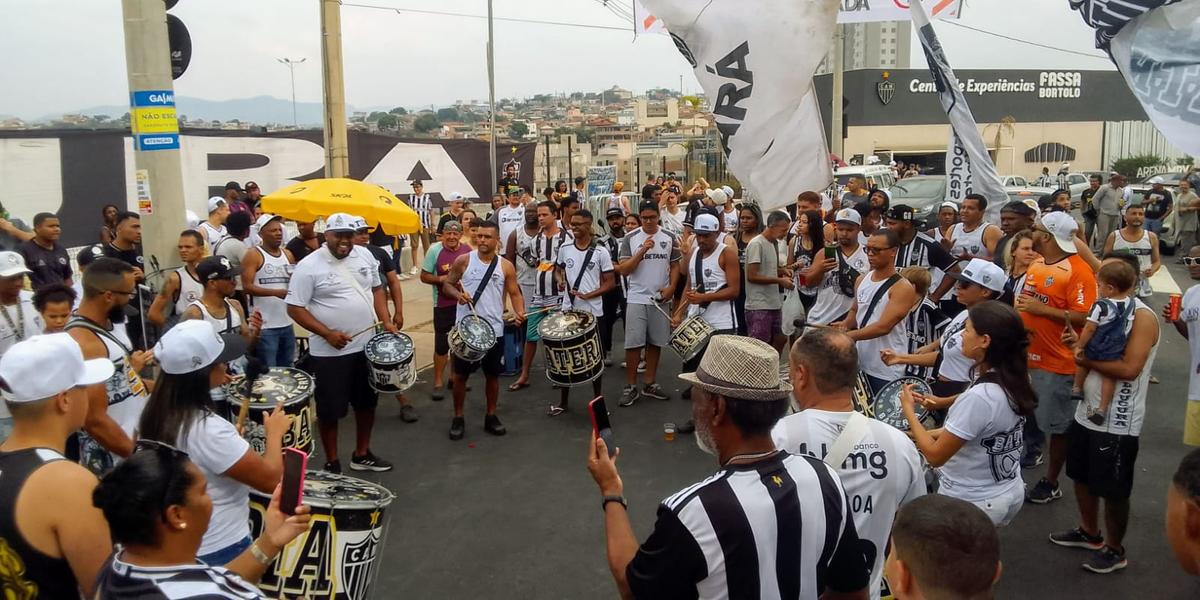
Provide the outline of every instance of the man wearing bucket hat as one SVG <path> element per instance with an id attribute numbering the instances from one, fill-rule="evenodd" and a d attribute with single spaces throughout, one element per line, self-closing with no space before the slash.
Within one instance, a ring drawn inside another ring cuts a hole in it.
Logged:
<path id="1" fill-rule="evenodd" d="M 103 515 L 90 502 L 97 478 L 80 466 L 64 458 L 65 440 L 83 425 L 90 410 L 86 388 L 106 381 L 113 373 L 113 363 L 103 358 L 85 360 L 78 344 L 69 335 L 60 333 L 35 337 L 12 346 L 0 360 L 0 381 L 4 402 L 13 415 L 14 431 L 0 446 L 0 538 L 5 544 L 5 589 L 32 592 L 28 597 L 59 598 L 90 596 L 96 576 L 112 549 L 108 527 Z"/>
<path id="2" fill-rule="evenodd" d="M 787 410 L 791 388 L 780 379 L 779 354 L 772 346 L 756 339 L 729 335 L 714 336 L 695 373 L 681 374 L 679 378 L 691 385 L 697 445 L 719 460 L 720 472 L 669 497 L 660 504 L 654 532 L 639 549 L 628 515 L 619 474 L 603 440 L 592 438 L 587 466 L 602 493 L 609 565 L 622 597 L 659 598 L 696 596 L 700 590 L 723 590 L 731 597 L 799 597 L 802 588 L 808 597 L 866 598 L 869 571 L 842 486 L 834 470 L 815 458 L 790 454 L 775 448 L 770 431 Z M 777 557 L 767 561 L 745 560 L 754 555 Z"/>

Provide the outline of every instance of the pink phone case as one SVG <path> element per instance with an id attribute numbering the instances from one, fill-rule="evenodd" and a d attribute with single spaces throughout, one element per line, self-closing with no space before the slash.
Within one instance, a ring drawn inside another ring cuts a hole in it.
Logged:
<path id="1" fill-rule="evenodd" d="M 296 499 L 295 506 L 289 511 L 283 510 L 287 514 L 294 514 L 295 508 L 299 506 L 303 503 L 303 495 L 307 466 L 308 454 L 297 448 L 283 448 L 284 456 L 284 475 L 283 479 L 285 484 L 281 498 L 281 511 L 284 507 L 283 498 L 287 496 L 289 492 L 286 485 L 287 475 L 287 469 L 289 454 L 299 456 L 300 464 L 297 486 Z"/>

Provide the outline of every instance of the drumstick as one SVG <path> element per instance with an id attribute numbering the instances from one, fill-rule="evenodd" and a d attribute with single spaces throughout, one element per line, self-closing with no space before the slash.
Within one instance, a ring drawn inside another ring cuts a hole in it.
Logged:
<path id="1" fill-rule="evenodd" d="M 351 335 L 351 338 L 357 337 L 369 331 L 371 331 L 381 324 L 381 322 L 376 322 L 371 325 Z"/>
<path id="2" fill-rule="evenodd" d="M 244 428 L 244 424 L 248 416 L 249 407 L 251 399 L 252 393 L 247 393 L 242 400 L 236 422 L 235 428 L 239 435 L 242 435 Z"/>

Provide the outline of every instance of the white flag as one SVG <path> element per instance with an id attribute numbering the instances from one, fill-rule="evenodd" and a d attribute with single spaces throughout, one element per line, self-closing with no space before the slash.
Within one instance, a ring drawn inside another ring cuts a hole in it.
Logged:
<path id="1" fill-rule="evenodd" d="M 939 99 L 949 119 L 951 130 L 945 162 L 947 177 L 945 200 L 960 203 L 968 193 L 981 193 L 991 204 L 1007 200 L 1007 194 L 996 171 L 962 91 L 928 18 L 919 0 L 911 0 L 911 15 L 938 93 Z"/>
<path id="2" fill-rule="evenodd" d="M 647 10 L 640 0 L 633 0 L 634 25 L 635 35 L 654 33 L 667 33 L 661 20 L 656 17 Z"/>
<path id="3" fill-rule="evenodd" d="M 664 22 L 681 53 L 689 60 L 710 104 L 731 170 L 743 186 L 753 189 L 763 208 L 770 209 L 792 204 L 800 192 L 825 189 L 832 180 L 828 149 L 812 78 L 831 43 L 839 0 L 643 0 L 644 4 Z"/>

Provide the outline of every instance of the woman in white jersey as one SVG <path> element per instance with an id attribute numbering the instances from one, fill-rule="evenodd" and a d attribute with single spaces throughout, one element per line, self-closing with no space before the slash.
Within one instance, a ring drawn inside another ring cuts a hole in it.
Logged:
<path id="1" fill-rule="evenodd" d="M 141 417 L 138 430 L 141 438 L 168 444 L 185 452 L 207 477 L 207 490 L 212 499 L 212 516 L 197 556 L 208 565 L 224 565 L 250 546 L 249 511 L 249 489 L 253 488 L 264 494 L 271 494 L 282 476 L 282 440 L 292 418 L 284 412 L 281 402 L 265 420 L 266 453 L 260 456 L 238 432 L 233 424 L 217 415 L 208 390 L 229 382 L 226 362 L 246 353 L 246 343 L 238 333 L 219 333 L 206 321 L 193 320 L 180 322 L 159 340 L 154 351 L 163 371 Z"/>
<path id="2" fill-rule="evenodd" d="M 901 403 L 915 443 L 932 467 L 940 468 L 941 482 L 939 493 L 971 502 L 984 511 L 996 526 L 1008 525 L 1024 503 L 1024 490 L 1020 462 L 1024 446 L 1023 431 L 1026 417 L 1032 413 L 1037 400 L 1029 379 L 1026 360 L 1028 338 L 1022 321 L 1015 309 L 996 301 L 986 301 L 971 307 L 962 336 L 963 354 L 974 360 L 976 378 L 951 406 L 942 429 L 930 431 L 923 426 L 914 411 L 914 403 L 924 400 L 907 385 L 901 395 Z"/>

